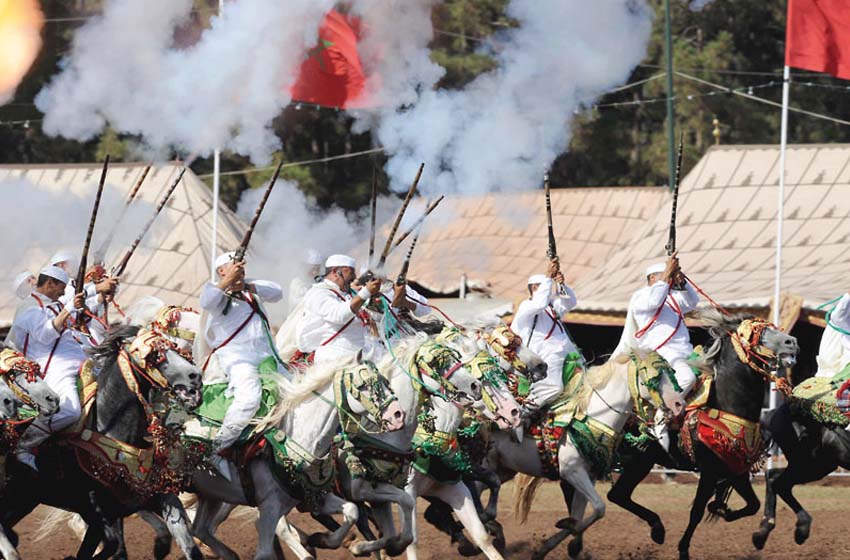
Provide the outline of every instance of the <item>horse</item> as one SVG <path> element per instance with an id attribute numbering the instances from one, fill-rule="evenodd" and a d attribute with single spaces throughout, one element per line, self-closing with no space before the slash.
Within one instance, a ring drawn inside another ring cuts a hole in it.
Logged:
<path id="1" fill-rule="evenodd" d="M 819 422 L 787 401 L 765 414 L 762 424 L 769 438 L 779 446 L 787 460 L 787 468 L 771 468 L 766 474 L 765 502 L 764 513 L 759 528 L 752 536 L 753 545 L 760 550 L 764 548 L 770 533 L 775 527 L 777 495 L 793 510 L 797 517 L 794 535 L 796 544 L 803 544 L 809 536 L 813 519 L 793 494 L 794 486 L 820 480 L 838 468 L 850 469 L 850 433 L 836 420 Z"/>
<path id="2" fill-rule="evenodd" d="M 277 532 L 283 538 L 290 537 L 284 523 L 278 524 L 284 515 L 298 504 L 323 514 L 343 513 L 344 523 L 340 528 L 330 533 L 311 535 L 310 543 L 323 548 L 338 548 L 358 517 L 357 507 L 329 492 L 335 470 L 332 443 L 341 419 L 373 427 L 369 431 L 395 431 L 403 426 L 404 416 L 388 384 L 369 363 L 352 363 L 342 368 L 317 366 L 298 383 L 288 382 L 283 375 L 279 378 L 281 401 L 272 413 L 263 419 L 255 429 L 258 435 L 272 429 L 281 445 L 273 451 L 266 448 L 250 457 L 234 472 L 231 468 L 232 482 L 208 472 L 200 471 L 196 474 L 194 488 L 199 498 L 193 529 L 198 538 L 225 560 L 236 558 L 235 553 L 214 536 L 214 529 L 230 510 L 222 504 L 252 505 L 260 509 L 257 522 L 258 542 L 255 558 L 274 558 Z M 286 454 L 287 469 L 282 473 L 273 454 Z M 342 394 L 340 386 L 350 388 Z"/>
<path id="3" fill-rule="evenodd" d="M 200 371 L 177 352 L 171 344 L 153 333 L 140 331 L 135 327 L 117 327 L 109 332 L 103 342 L 89 351 L 91 358 L 87 365 L 97 372 L 97 390 L 91 413 L 77 425 L 78 432 L 55 436 L 60 442 L 49 442 L 41 448 L 37 461 L 39 472 L 36 476 L 31 470 L 14 462 L 10 464 L 11 479 L 15 482 L 0 500 L 4 526 L 12 527 L 40 503 L 79 513 L 89 527 L 77 555 L 82 558 L 104 558 L 113 554 L 118 547 L 120 536 L 114 528 L 118 520 L 142 508 L 161 512 L 187 557 L 201 558 L 200 552 L 193 542 L 183 507 L 170 490 L 178 482 L 168 477 L 176 474 L 171 468 L 169 453 L 174 450 L 169 430 L 161 424 L 154 402 L 162 405 L 173 400 L 190 409 L 200 404 Z M 134 473 L 106 461 L 88 446 L 97 442 L 118 447 L 138 458 L 141 464 L 146 456 L 153 461 L 142 478 L 133 478 Z M 95 556 L 95 550 L 102 542 L 103 550 Z M 153 449 L 147 440 L 153 437 Z"/>
<path id="4" fill-rule="evenodd" d="M 750 482 L 749 471 L 762 458 L 764 449 L 759 436 L 758 423 L 765 391 L 769 383 L 778 379 L 773 373 L 794 366 L 799 348 L 796 338 L 780 331 L 773 324 L 739 315 L 723 317 L 718 314 L 703 316 L 713 342 L 702 358 L 692 363 L 704 372 L 704 376 L 713 377 L 712 388 L 705 403 L 687 415 L 679 437 L 692 440 L 692 452 L 684 454 L 671 444 L 671 453 L 666 453 L 656 441 L 650 442 L 646 450 L 624 459 L 621 476 L 616 480 L 608 494 L 608 499 L 638 516 L 649 525 L 653 541 L 662 544 L 666 535 L 663 524 L 658 514 L 632 501 L 632 493 L 656 463 L 684 470 L 699 470 L 700 476 L 687 527 L 678 544 L 679 559 L 688 559 L 691 539 L 706 510 L 728 522 L 757 513 L 760 505 Z M 700 416 L 704 412 L 713 414 L 741 426 L 741 433 L 754 436 L 749 447 L 745 447 L 742 439 L 728 441 L 736 450 L 727 454 L 708 446 L 696 432 L 704 417 Z M 734 489 L 746 502 L 742 508 L 732 511 L 725 504 L 729 488 Z M 571 542 L 570 554 L 581 551 L 581 540 Z M 717 500 L 708 504 L 717 489 L 723 490 Z"/>

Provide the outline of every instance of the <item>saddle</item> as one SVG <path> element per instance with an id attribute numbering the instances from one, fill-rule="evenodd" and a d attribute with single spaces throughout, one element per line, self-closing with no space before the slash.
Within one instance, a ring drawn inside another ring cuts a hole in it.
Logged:
<path id="1" fill-rule="evenodd" d="M 850 382 L 850 364 L 848 364 L 838 373 L 832 377 L 814 377 L 805 380 L 794 388 L 789 401 L 792 413 L 807 417 L 814 421 L 831 427 L 844 428 L 850 424 L 850 418 L 847 414 L 850 410 L 850 400 L 848 400 L 848 382 Z"/>

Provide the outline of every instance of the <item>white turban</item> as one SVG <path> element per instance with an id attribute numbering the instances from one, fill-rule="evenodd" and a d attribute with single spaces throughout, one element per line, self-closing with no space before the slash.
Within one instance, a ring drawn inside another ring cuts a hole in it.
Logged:
<path id="1" fill-rule="evenodd" d="M 354 268 L 356 267 L 356 263 L 355 259 L 349 256 L 340 254 L 335 254 L 330 256 L 329 256 L 325 262 L 325 268 L 328 269 L 335 267 L 347 267 Z"/>
<path id="2" fill-rule="evenodd" d="M 67 251 L 59 251 L 52 256 L 48 264 L 51 265 L 56 265 L 62 262 L 66 262 L 70 263 L 76 259 L 75 255 Z"/>
<path id="3" fill-rule="evenodd" d="M 547 278 L 548 277 L 542 274 L 534 274 L 536 275 L 531 275 L 528 279 L 528 283 L 529 285 L 536 284 L 540 284 L 544 282 Z"/>
<path id="4" fill-rule="evenodd" d="M 647 276 L 658 273 L 663 273 L 666 269 L 666 263 L 657 263 L 650 266 L 646 269 L 645 276 Z"/>
<path id="5" fill-rule="evenodd" d="M 59 267 L 50 265 L 45 267 L 40 270 L 40 275 L 44 275 L 59 281 L 67 285 L 69 282 L 69 277 L 67 273 Z"/>
<path id="6" fill-rule="evenodd" d="M 321 265 L 323 261 L 322 255 L 317 251 L 313 249 L 309 249 L 305 256 L 305 261 L 306 263 L 314 266 Z"/>
<path id="7" fill-rule="evenodd" d="M 233 261 L 236 255 L 236 252 L 227 252 L 219 255 L 215 261 L 215 268 L 217 269 Z"/>
<path id="8" fill-rule="evenodd" d="M 31 291 L 31 287 L 27 281 L 34 276 L 28 271 L 24 271 L 15 276 L 12 287 L 18 298 L 22 299 L 26 298 Z"/>

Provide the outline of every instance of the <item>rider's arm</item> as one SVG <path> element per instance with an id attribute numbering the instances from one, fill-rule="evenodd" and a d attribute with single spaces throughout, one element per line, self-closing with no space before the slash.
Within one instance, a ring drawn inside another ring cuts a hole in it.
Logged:
<path id="1" fill-rule="evenodd" d="M 200 296 L 200 307 L 208 311 L 214 311 L 224 306 L 227 297 L 224 291 L 222 290 L 216 285 L 208 281 L 202 288 Z"/>
<path id="2" fill-rule="evenodd" d="M 643 313 L 653 313 L 664 303 L 669 291 L 669 284 L 662 281 L 658 281 L 647 289 L 646 288 L 635 294 L 631 301 L 633 311 Z"/>
<path id="3" fill-rule="evenodd" d="M 276 302 L 282 299 L 283 295 L 283 291 L 281 286 L 273 281 L 263 280 L 250 280 L 247 285 L 249 290 L 257 295 L 265 302 Z"/>
<path id="4" fill-rule="evenodd" d="M 305 308 L 309 310 L 331 324 L 340 325 L 349 321 L 356 314 L 351 309 L 351 300 L 341 300 L 329 290 L 323 289 L 312 289 L 307 295 L 304 302 Z"/>
<path id="5" fill-rule="evenodd" d="M 524 311 L 528 313 L 533 313 L 535 314 L 544 310 L 549 304 L 551 300 L 552 288 L 552 278 L 547 278 L 541 282 L 533 293 L 530 299 L 524 302 Z"/>
<path id="6" fill-rule="evenodd" d="M 684 289 L 682 290 L 674 290 L 671 292 L 683 314 L 685 314 L 695 309 L 699 302 L 699 295 L 693 286 L 689 282 L 685 282 Z"/>
<path id="7" fill-rule="evenodd" d="M 17 318 L 15 320 L 15 324 L 24 336 L 29 335 L 30 338 L 43 344 L 51 344 L 60 336 L 61 324 L 58 329 L 55 324 L 55 319 L 63 318 L 67 320 L 69 313 L 63 309 L 58 318 L 46 309 L 32 308 L 27 310 Z"/>
<path id="8" fill-rule="evenodd" d="M 830 322 L 834 325 L 845 330 L 850 330 L 850 292 L 841 298 L 833 310 L 830 315 Z"/>
<path id="9" fill-rule="evenodd" d="M 552 306 L 560 317 L 568 313 L 577 306 L 577 297 L 572 288 L 565 284 L 563 284 L 564 294 L 559 294 L 554 299 L 553 297 Z"/>

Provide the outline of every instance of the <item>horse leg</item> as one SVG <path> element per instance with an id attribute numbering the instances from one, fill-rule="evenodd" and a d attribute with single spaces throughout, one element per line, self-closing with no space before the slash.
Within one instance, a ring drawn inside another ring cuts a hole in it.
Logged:
<path id="1" fill-rule="evenodd" d="M 803 507 L 793 494 L 793 487 L 797 484 L 821 479 L 838 467 L 834 461 L 810 461 L 807 466 L 811 470 L 803 470 L 802 457 L 788 465 L 787 469 L 774 480 L 773 487 L 777 495 L 793 510 L 797 517 L 794 536 L 796 544 L 803 544 L 809 537 L 812 521 L 812 517 Z"/>
<path id="2" fill-rule="evenodd" d="M 560 486 L 565 503 L 568 505 L 570 516 L 575 517 L 583 517 L 583 512 L 587 502 L 586 498 L 581 494 L 576 492 L 574 488 L 567 481 L 561 480 Z M 583 533 L 580 533 L 571 540 L 568 546 L 568 553 L 570 557 L 577 557 L 583 551 Z"/>
<path id="3" fill-rule="evenodd" d="M 360 501 L 365 501 L 371 503 L 373 508 L 382 537 L 371 541 L 355 543 L 349 550 L 356 555 L 374 552 L 383 547 L 390 556 L 396 556 L 400 554 L 414 542 L 414 500 L 408 493 L 390 484 L 378 484 L 373 487 L 369 484 L 356 481 L 352 486 L 352 494 Z M 393 518 L 391 504 L 398 504 L 401 516 L 401 531 L 397 534 Z"/>
<path id="4" fill-rule="evenodd" d="M 716 478 L 712 475 L 706 472 L 702 472 L 700 476 L 699 483 L 690 514 L 689 523 L 678 545 L 680 560 L 688 560 L 690 543 L 696 528 L 703 518 L 707 504 L 713 494 L 716 483 Z"/>
<path id="5" fill-rule="evenodd" d="M 650 453 L 648 457 L 641 457 L 640 461 L 635 461 L 627 464 L 607 495 L 608 500 L 639 517 L 645 521 L 650 527 L 652 540 L 657 544 L 664 544 L 666 531 L 660 516 L 653 511 L 639 504 L 632 499 L 633 492 L 636 488 L 646 477 L 650 473 L 655 461 L 655 455 Z"/>
<path id="6" fill-rule="evenodd" d="M 289 523 L 284 515 L 278 522 L 276 529 L 276 535 L 292 552 L 296 554 L 299 560 L 310 560 L 315 559 L 315 553 L 304 547 L 307 540 L 307 535 L 297 527 Z"/>
<path id="7" fill-rule="evenodd" d="M 421 495 L 423 487 L 426 483 L 427 479 L 422 475 L 413 469 L 410 470 L 414 471 L 405 488 L 405 491 L 411 499 L 413 503 L 413 513 L 412 522 L 413 542 L 407 547 L 406 552 L 407 560 L 418 560 L 418 552 L 417 543 L 418 539 L 416 510 L 417 502 L 417 497 Z"/>
<path id="8" fill-rule="evenodd" d="M 193 533 L 219 557 L 223 560 L 238 560 L 238 555 L 217 538 L 212 531 L 212 522 L 218 512 L 222 502 L 199 495 L 195 517 L 192 527 Z"/>
<path id="9" fill-rule="evenodd" d="M 760 510 L 760 502 L 754 491 L 748 472 L 731 480 L 731 484 L 734 489 L 746 502 L 744 506 L 737 510 L 726 510 L 724 517 L 725 522 L 732 522 L 744 517 L 755 515 Z"/>
<path id="10" fill-rule="evenodd" d="M 15 547 L 7 536 L 6 533 L 5 528 L 0 528 L 0 554 L 4 560 L 20 560 L 20 557 Z"/>
<path id="11" fill-rule="evenodd" d="M 343 515 L 343 523 L 334 531 L 322 533 L 314 533 L 308 537 L 308 545 L 316 548 L 327 549 L 336 549 L 340 548 L 344 540 L 357 521 L 359 516 L 359 511 L 357 507 L 354 503 L 347 501 L 334 494 L 326 494 L 319 506 L 318 511 L 320 514 L 330 515 L 335 513 Z"/>
<path id="12" fill-rule="evenodd" d="M 766 472 L 765 477 L 765 504 L 763 517 L 760 523 L 759 530 L 752 534 L 752 541 L 755 547 L 759 550 L 763 550 L 770 533 L 775 527 L 777 496 L 774 486 L 775 479 L 783 473 L 786 469 L 771 469 Z"/>
<path id="13" fill-rule="evenodd" d="M 434 482 L 429 494 L 437 496 L 447 503 L 453 509 L 455 514 L 466 529 L 473 543 L 491 560 L 497 559 L 502 560 L 502 556 L 493 544 L 492 539 L 480 519 L 476 510 L 468 488 L 463 483 L 447 484 L 441 484 Z"/>
<path id="14" fill-rule="evenodd" d="M 167 527 L 160 517 L 151 511 L 143 510 L 138 512 L 139 517 L 151 527 L 155 533 L 153 553 L 155 560 L 163 560 L 170 552 L 172 544 L 172 537 Z"/>
<path id="15" fill-rule="evenodd" d="M 199 548 L 194 541 L 193 535 L 190 529 L 190 523 L 182 504 L 177 496 L 173 494 L 165 494 L 159 499 L 160 510 L 160 514 L 170 534 L 177 543 L 186 558 L 193 560 L 203 560 L 203 556 Z"/>

